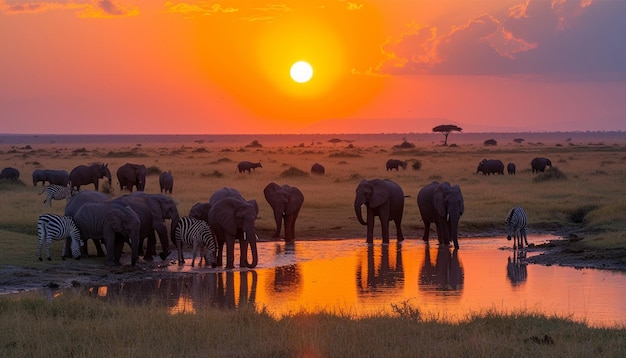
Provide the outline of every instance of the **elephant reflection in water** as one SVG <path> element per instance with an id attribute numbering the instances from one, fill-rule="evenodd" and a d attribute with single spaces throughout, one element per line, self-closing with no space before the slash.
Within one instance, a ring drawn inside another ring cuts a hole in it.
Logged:
<path id="1" fill-rule="evenodd" d="M 525 262 L 526 256 L 526 252 L 523 250 L 514 250 L 513 257 L 509 256 L 507 263 L 507 277 L 513 287 L 518 286 L 526 282 L 527 278 L 527 263 Z"/>
<path id="2" fill-rule="evenodd" d="M 359 255 L 359 261 L 357 266 L 356 275 L 357 287 L 360 293 L 375 292 L 381 288 L 402 288 L 404 281 L 404 273 L 402 259 L 402 245 L 398 244 L 396 247 L 395 263 L 391 263 L 389 252 L 390 245 L 381 245 L 380 257 L 376 255 L 374 245 L 368 245 L 367 250 L 367 268 L 365 273 L 363 269 L 362 255 Z"/>
<path id="3" fill-rule="evenodd" d="M 419 286 L 428 290 L 443 291 L 462 291 L 464 282 L 464 270 L 459 258 L 457 249 L 451 249 L 443 245 L 438 245 L 437 254 L 435 265 L 432 264 L 429 245 L 426 241 L 425 250 L 424 262 L 421 268 L 419 279 Z"/>

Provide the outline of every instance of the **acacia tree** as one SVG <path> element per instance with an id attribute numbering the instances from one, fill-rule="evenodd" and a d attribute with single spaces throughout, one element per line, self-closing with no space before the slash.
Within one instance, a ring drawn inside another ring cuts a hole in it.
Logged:
<path id="1" fill-rule="evenodd" d="M 444 142 L 444 146 L 447 146 L 447 141 L 449 134 L 453 131 L 457 131 L 461 132 L 462 130 L 463 129 L 455 125 L 440 125 L 435 127 L 431 130 L 434 132 L 438 132 L 443 133 L 445 138 Z"/>

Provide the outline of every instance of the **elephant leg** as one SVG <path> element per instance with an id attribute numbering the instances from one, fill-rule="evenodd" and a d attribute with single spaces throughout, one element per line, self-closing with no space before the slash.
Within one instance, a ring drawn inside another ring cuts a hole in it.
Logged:
<path id="1" fill-rule="evenodd" d="M 288 242 L 293 242 L 295 239 L 295 224 L 298 213 L 298 211 L 297 210 L 294 214 L 288 215 L 285 218 L 285 241 Z"/>
<path id="2" fill-rule="evenodd" d="M 231 239 L 227 239 L 226 244 L 226 268 L 229 269 L 234 269 L 234 238 L 229 238 Z"/>
<path id="3" fill-rule="evenodd" d="M 239 240 L 240 254 L 240 267 L 242 268 L 246 268 L 247 266 L 247 258 L 248 242 L 245 240 L 241 239 Z"/>
<path id="4" fill-rule="evenodd" d="M 154 232 L 152 232 L 147 238 L 147 242 L 146 251 L 144 256 L 144 260 L 151 261 L 153 260 L 153 255 L 156 255 L 156 238 Z"/>
<path id="5" fill-rule="evenodd" d="M 389 242 L 389 219 L 387 218 L 380 217 L 381 225 L 381 230 L 382 240 L 383 244 L 388 244 Z"/>
<path id="6" fill-rule="evenodd" d="M 218 239 L 217 241 L 216 250 L 217 248 L 216 266 L 220 266 L 220 268 L 223 264 L 223 255 L 224 241 Z"/>
<path id="7" fill-rule="evenodd" d="M 97 257 L 104 257 L 105 255 L 104 250 L 103 252 L 102 244 L 101 240 L 97 239 L 95 240 L 93 240 L 93 242 L 96 248 L 97 252 Z M 85 243 L 85 250 L 87 245 Z"/>
<path id="8" fill-rule="evenodd" d="M 397 235 L 397 241 L 400 242 L 404 240 L 404 237 L 402 232 L 401 223 L 401 218 L 397 218 L 393 220 L 396 227 Z"/>
<path id="9" fill-rule="evenodd" d="M 422 218 L 424 222 L 424 231 L 422 239 L 427 242 L 428 242 L 429 238 L 430 223 L 431 222 Z"/>
<path id="10" fill-rule="evenodd" d="M 373 239 L 374 221 L 375 216 L 372 209 L 368 207 L 367 210 L 367 237 L 366 241 L 369 245 L 373 243 Z"/>

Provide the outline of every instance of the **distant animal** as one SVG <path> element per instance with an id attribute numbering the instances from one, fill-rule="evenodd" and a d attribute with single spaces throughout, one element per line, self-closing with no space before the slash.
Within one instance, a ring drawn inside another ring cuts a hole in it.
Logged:
<path id="1" fill-rule="evenodd" d="M 318 163 L 314 163 L 311 168 L 311 173 L 313 174 L 317 174 L 321 175 L 325 174 L 325 167 L 322 165 Z"/>
<path id="2" fill-rule="evenodd" d="M 19 179 L 20 171 L 15 168 L 11 167 L 7 167 L 1 170 L 0 173 L 0 179 L 3 179 L 12 181 L 16 181 Z"/>
<path id="3" fill-rule="evenodd" d="M 84 165 L 80 165 L 76 167 L 71 171 L 69 176 L 70 180 L 70 186 L 74 188 L 78 191 L 82 185 L 92 184 L 93 183 L 97 192 L 99 189 L 99 178 L 107 178 L 110 186 L 111 182 L 111 174 L 108 168 L 108 164 L 93 164 L 88 166 Z"/>
<path id="4" fill-rule="evenodd" d="M 159 181 L 160 189 L 161 193 L 172 193 L 174 179 L 170 171 L 166 171 L 166 172 L 161 173 L 159 177 Z"/>
<path id="5" fill-rule="evenodd" d="M 515 164 L 510 162 L 510 163 L 507 164 L 507 173 L 510 175 L 515 175 L 516 173 L 516 166 Z"/>
<path id="6" fill-rule="evenodd" d="M 504 175 L 504 165 L 502 161 L 498 160 L 487 159 L 483 159 L 478 165 L 476 173 L 482 172 L 484 176 L 485 175 L 489 175 L 494 174 Z"/>
<path id="7" fill-rule="evenodd" d="M 285 184 L 281 186 L 273 182 L 267 185 L 264 189 L 264 195 L 267 201 L 270 205 L 273 211 L 276 225 L 276 230 L 272 238 L 279 238 L 283 221 L 284 218 L 285 238 L 285 242 L 292 243 L 295 239 L 295 224 L 300 210 L 304 201 L 304 196 L 299 188 Z"/>
<path id="8" fill-rule="evenodd" d="M 544 172 L 546 167 L 552 167 L 552 162 L 548 159 L 547 158 L 535 157 L 531 162 L 532 173 L 535 173 Z"/>
<path id="9" fill-rule="evenodd" d="M 196 256 L 200 248 L 201 255 L 199 265 L 201 265 L 203 256 L 205 261 L 205 266 L 210 265 L 216 268 L 216 241 L 209 226 L 205 221 L 197 219 L 187 216 L 180 219 L 175 229 L 175 240 L 178 251 L 178 263 L 182 265 L 185 261 L 183 257 L 183 252 L 182 248 L 183 244 L 193 246 L 191 267 L 194 267 Z"/>
<path id="10" fill-rule="evenodd" d="M 47 185 L 39 195 L 46 193 L 46 198 L 43 203 L 50 207 L 51 205 L 52 199 L 57 200 L 67 199 L 65 200 L 69 202 L 69 199 L 77 192 L 74 190 L 67 186 L 55 185 Z"/>
<path id="11" fill-rule="evenodd" d="M 257 168 L 262 168 L 262 166 L 260 162 L 252 163 L 254 162 L 245 161 L 243 161 L 237 164 L 238 172 L 241 173 L 245 171 L 248 171 L 249 175 L 251 173 L 251 169 L 254 170 Z"/>
<path id="12" fill-rule="evenodd" d="M 83 244 L 79 230 L 73 219 L 68 216 L 62 216 L 51 214 L 43 214 L 39 216 L 37 223 L 38 235 L 38 244 L 39 260 L 42 261 L 42 247 L 45 240 L 46 244 L 46 254 L 47 260 L 51 260 L 50 248 L 51 240 L 56 240 L 71 239 L 71 248 L 72 256 L 78 260 L 81 256 L 81 247 Z M 67 251 L 67 243 L 65 243 L 61 259 L 65 260 L 65 257 L 69 257 L 69 253 Z"/>
<path id="13" fill-rule="evenodd" d="M 133 187 L 135 187 L 137 191 L 144 191 L 145 189 L 147 170 L 146 166 L 142 164 L 136 164 L 126 163 L 119 168 L 116 174 L 120 185 L 120 191 L 125 189 L 131 192 L 133 191 Z"/>
<path id="14" fill-rule="evenodd" d="M 399 167 L 402 167 L 404 169 L 406 169 L 407 165 L 407 161 L 403 161 L 395 159 L 389 159 L 386 163 L 386 170 L 389 171 L 395 169 L 397 172 L 399 169 Z"/>
<path id="15" fill-rule="evenodd" d="M 528 247 L 528 244 L 526 232 L 527 217 L 525 211 L 522 207 L 516 206 L 509 211 L 506 217 L 505 221 L 507 233 L 507 240 L 513 239 L 513 248 L 516 249 L 516 248 L 523 249 L 523 240 Z"/>
<path id="16" fill-rule="evenodd" d="M 55 185 L 68 186 L 69 182 L 69 173 L 65 170 L 37 169 L 33 171 L 33 186 L 36 186 L 38 182 L 42 182 L 42 185 L 45 186 L 47 181 L 51 185 Z"/>

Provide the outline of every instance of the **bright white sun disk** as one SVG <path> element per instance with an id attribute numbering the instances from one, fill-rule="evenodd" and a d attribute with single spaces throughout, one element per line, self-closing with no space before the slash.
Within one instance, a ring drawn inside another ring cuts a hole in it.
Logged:
<path id="1" fill-rule="evenodd" d="M 308 82 L 311 78 L 313 74 L 313 70 L 310 64 L 304 61 L 299 61 L 294 63 L 291 67 L 290 72 L 291 77 L 295 82 L 302 83 Z"/>

